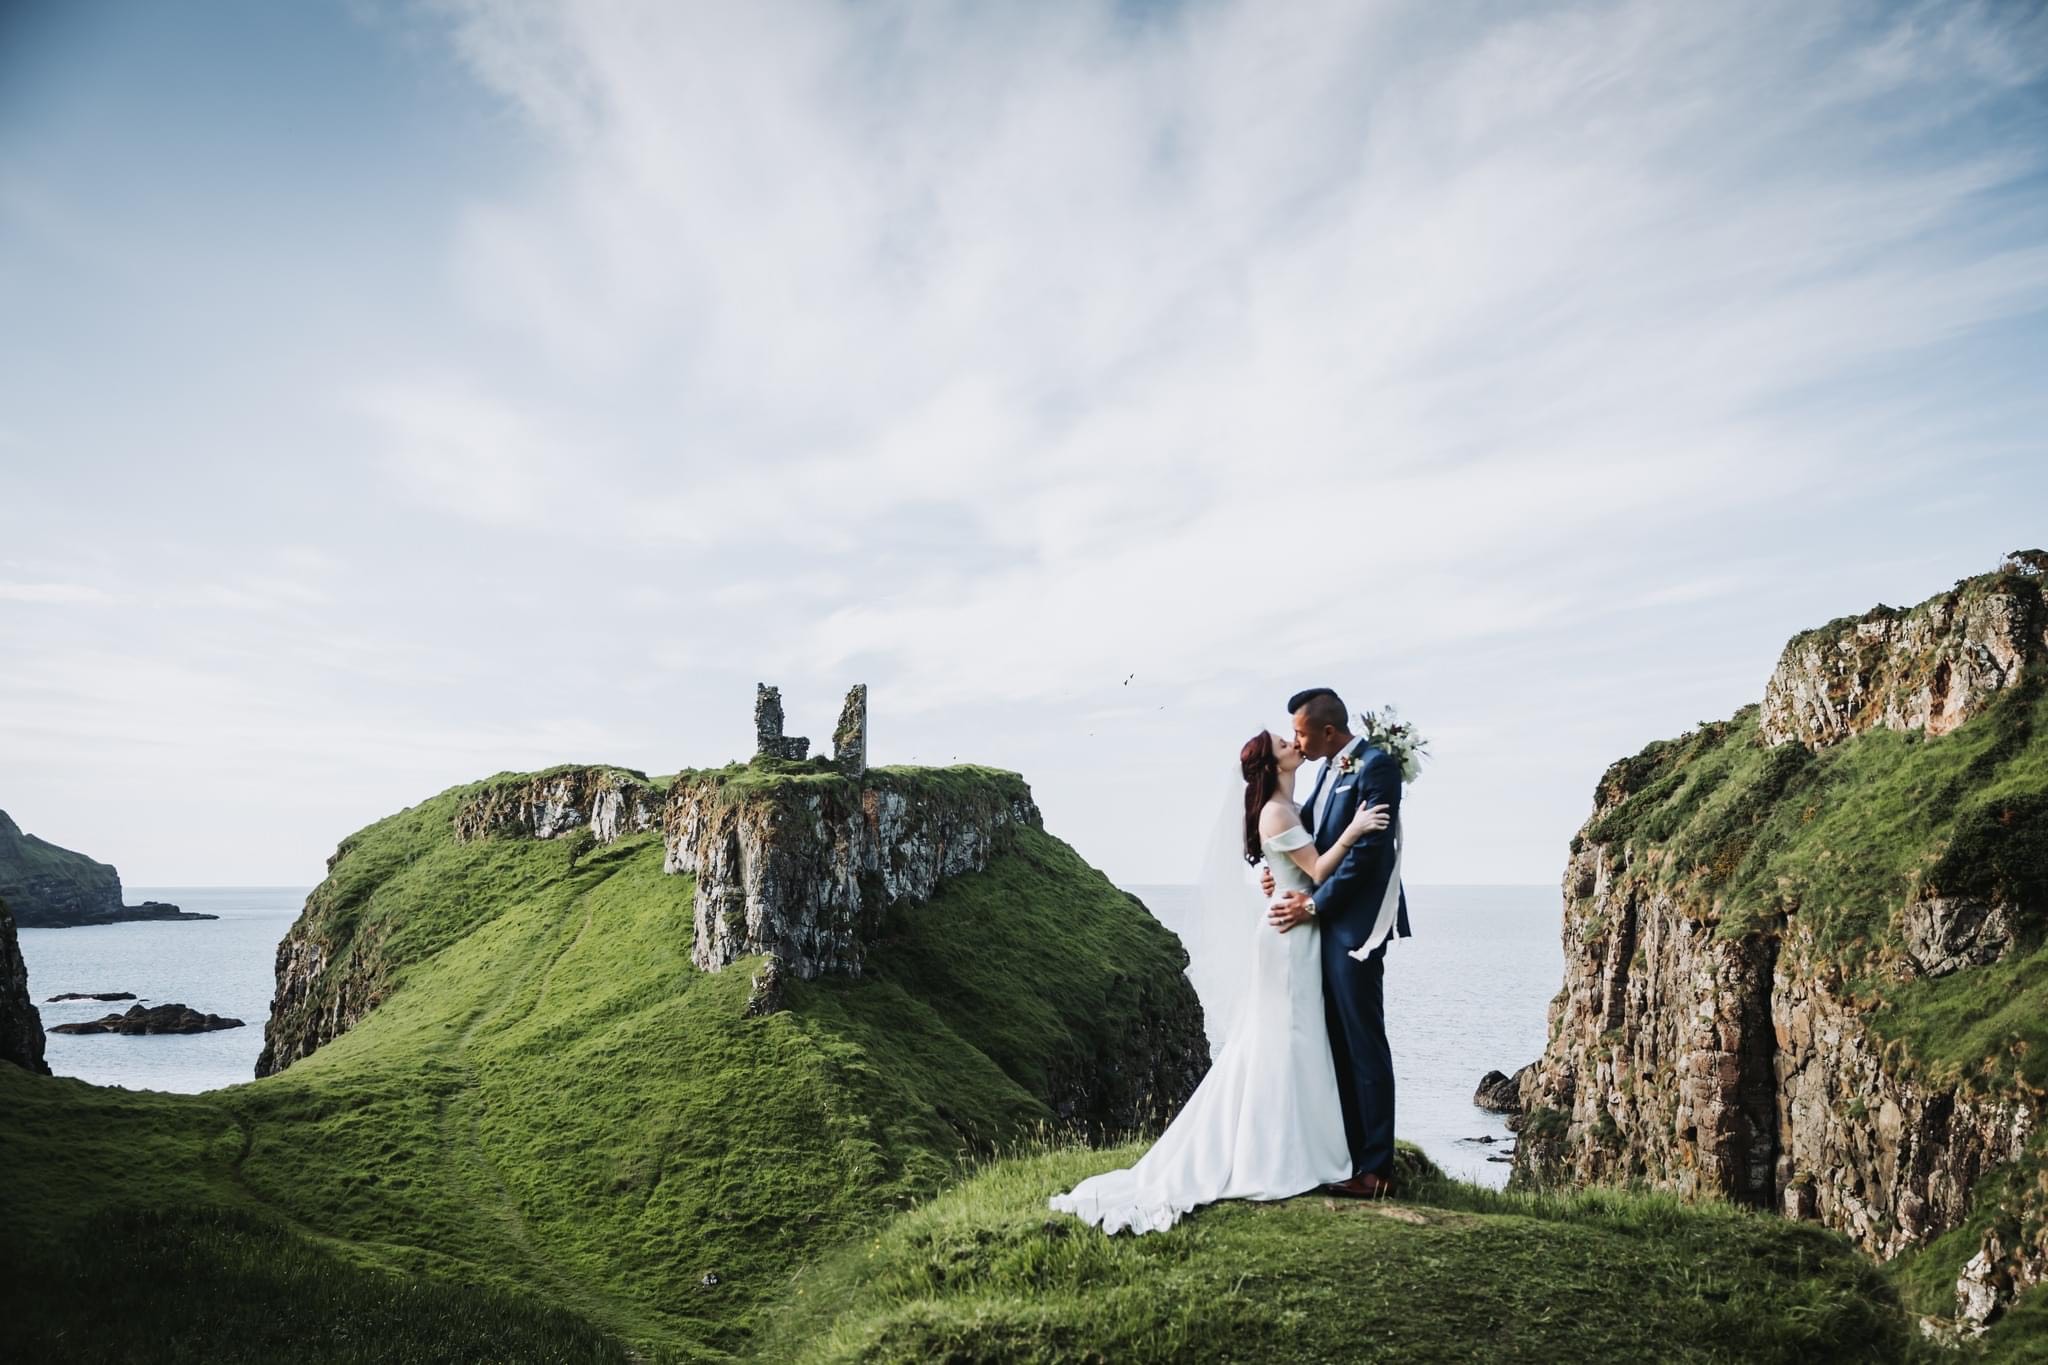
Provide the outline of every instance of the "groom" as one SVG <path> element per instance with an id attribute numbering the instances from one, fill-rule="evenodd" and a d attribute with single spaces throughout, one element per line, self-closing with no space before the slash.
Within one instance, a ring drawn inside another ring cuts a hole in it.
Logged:
<path id="1" fill-rule="evenodd" d="M 1328 849 L 1362 805 L 1386 805 L 1391 820 L 1387 830 L 1362 837 L 1312 896 L 1288 892 L 1268 911 L 1268 922 L 1284 933 L 1313 918 L 1319 927 L 1326 1016 L 1354 1175 L 1331 1190 L 1369 1199 L 1390 1193 L 1393 1166 L 1395 1086 L 1383 1012 L 1384 941 L 1360 961 L 1348 955 L 1370 939 L 1395 871 L 1402 779 L 1398 761 L 1349 732 L 1347 708 L 1331 688 L 1315 688 L 1296 693 L 1288 702 L 1297 745 L 1305 758 L 1328 760 L 1300 813 L 1319 853 Z M 1409 937 L 1404 892 L 1396 890 L 1399 900 L 1394 935 Z"/>

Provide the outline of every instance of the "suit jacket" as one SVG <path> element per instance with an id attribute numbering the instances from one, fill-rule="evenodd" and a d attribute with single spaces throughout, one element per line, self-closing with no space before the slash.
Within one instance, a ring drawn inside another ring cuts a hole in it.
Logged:
<path id="1" fill-rule="evenodd" d="M 1336 759 L 1329 762 L 1302 812 L 1319 852 L 1327 852 L 1363 804 L 1388 806 L 1390 827 L 1359 840 L 1313 895 L 1316 915 L 1326 935 L 1334 935 L 1348 951 L 1369 936 L 1395 866 L 1394 830 L 1400 815 L 1402 780 L 1398 761 L 1381 749 L 1365 745 L 1355 750 L 1356 765 L 1350 773 L 1336 773 Z M 1400 896 L 1394 937 L 1411 937 L 1403 889 Z M 1325 819 L 1314 820 L 1325 784 L 1335 782 Z"/>

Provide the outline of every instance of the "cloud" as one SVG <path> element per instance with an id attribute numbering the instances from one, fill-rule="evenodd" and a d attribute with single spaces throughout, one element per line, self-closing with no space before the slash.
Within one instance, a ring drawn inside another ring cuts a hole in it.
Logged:
<path id="1" fill-rule="evenodd" d="M 356 406 L 384 429 L 386 443 L 383 461 L 386 474 L 412 498 L 460 517 L 502 526 L 533 525 L 551 510 L 551 488 L 567 473 L 563 459 L 542 441 L 530 418 L 509 401 L 452 386 L 432 387 L 394 386 L 364 395 Z"/>
<path id="2" fill-rule="evenodd" d="M 1300 611 L 1281 547 L 1354 537 L 1374 547 L 1355 572 L 1380 634 L 1417 649 L 1540 623 L 1583 608 L 1584 566 L 1673 504 L 1727 513 L 1824 490 L 1868 458 L 1849 430 L 1818 438 L 1783 414 L 1793 399 L 2048 302 L 2048 249 L 1998 229 L 2003 205 L 2042 167 L 2042 149 L 2018 138 L 1964 140 L 1973 114 L 2048 69 L 2042 26 L 1996 8 L 1611 4 L 1533 11 L 1504 23 L 1460 7 L 1210 4 L 1134 14 L 1113 5 L 962 11 L 785 3 L 727 9 L 566 2 L 454 6 L 457 50 L 525 119 L 546 155 L 526 191 L 470 208 L 458 257 L 472 304 L 560 383 L 546 443 L 476 387 L 409 394 L 393 466 L 411 491 L 485 520 L 556 515 L 577 490 L 545 488 L 543 450 L 608 453 L 585 489 L 634 486 L 630 507 L 578 503 L 585 524 L 707 565 L 706 599 L 733 605 L 833 571 L 861 577 L 859 601 L 823 599 L 784 633 L 789 658 L 885 657 L 927 698 L 1053 695 L 1135 653 L 1194 674 L 1253 648 Z M 981 558 L 872 569 L 921 535 L 984 546 Z M 1516 574 L 1512 591 L 1460 589 L 1473 565 Z"/>
<path id="3" fill-rule="evenodd" d="M 120 600 L 112 594 L 91 585 L 49 582 L 41 583 L 0 583 L 0 602 L 76 606 L 108 606 Z"/>
<path id="4" fill-rule="evenodd" d="M 29 306 L 6 433 L 9 663 L 0 731 L 10 769 L 88 812 L 139 762 L 190 798 L 149 817 L 161 855 L 196 870 L 206 847 L 265 847 L 281 862 L 432 787 L 524 761 L 722 762 L 744 747 L 751 682 L 784 684 L 796 728 L 821 735 L 847 682 L 874 684 L 877 756 L 969 754 L 1029 771 L 1054 823 L 1120 876 L 1172 877 L 1195 754 L 1238 740 L 1305 677 L 1398 703 L 1444 743 L 1422 802 L 1481 866 L 1548 878 L 1597 770 L 1618 752 L 1753 698 L 1784 635 L 1876 597 L 1913 601 L 2006 550 L 2043 490 L 2039 359 L 2048 295 L 2048 147 L 2038 136 L 2048 17 L 2021 5 L 1653 2 L 951 5 L 776 0 L 722 7 L 639 0 L 450 0 L 432 12 L 362 0 L 372 57 L 399 55 L 431 100 L 392 98 L 386 65 L 310 64 L 322 108 L 383 110 L 384 122 L 338 121 L 310 159 L 298 128 L 275 130 L 278 176 L 246 205 L 180 199 L 220 165 L 126 163 L 52 104 L 0 189 Z M 147 83 L 119 92 L 130 118 L 163 117 L 168 148 L 213 148 L 234 116 Z M 291 205 L 334 206 L 283 231 L 165 233 L 158 209 L 217 224 Z M 223 800 L 262 806 L 263 831 L 237 835 L 209 813 Z M 134 318 L 175 319 L 171 341 L 129 346 Z"/>

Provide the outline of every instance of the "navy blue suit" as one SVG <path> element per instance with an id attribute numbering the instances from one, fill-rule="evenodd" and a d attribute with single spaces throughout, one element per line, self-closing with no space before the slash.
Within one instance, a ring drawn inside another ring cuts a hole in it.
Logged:
<path id="1" fill-rule="evenodd" d="M 1363 804 L 1388 806 L 1389 829 L 1362 838 L 1312 896 L 1319 928 L 1326 1015 L 1353 1173 L 1391 1176 L 1394 1147 L 1395 1081 L 1385 1027 L 1383 1001 L 1384 943 L 1361 962 L 1347 955 L 1369 939 L 1395 867 L 1394 824 L 1399 819 L 1402 785 L 1399 764 L 1385 751 L 1368 746 L 1355 750 L 1356 765 L 1350 773 L 1336 773 L 1336 759 L 1329 761 L 1301 812 L 1319 853 L 1328 851 Z M 1410 937 L 1404 891 L 1400 892 L 1394 936 Z M 1315 812 L 1327 783 L 1335 783 L 1326 815 L 1318 823 Z"/>

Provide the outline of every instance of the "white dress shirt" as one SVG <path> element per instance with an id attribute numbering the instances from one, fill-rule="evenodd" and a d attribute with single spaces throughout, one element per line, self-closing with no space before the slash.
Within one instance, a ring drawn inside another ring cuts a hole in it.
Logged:
<path id="1" fill-rule="evenodd" d="M 1315 813 L 1314 829 L 1319 837 L 1324 831 L 1329 809 L 1335 791 L 1343 776 L 1334 771 L 1334 766 L 1338 759 L 1355 751 L 1364 744 L 1363 737 L 1355 737 L 1339 753 L 1327 761 L 1331 767 L 1326 770 Z"/>

